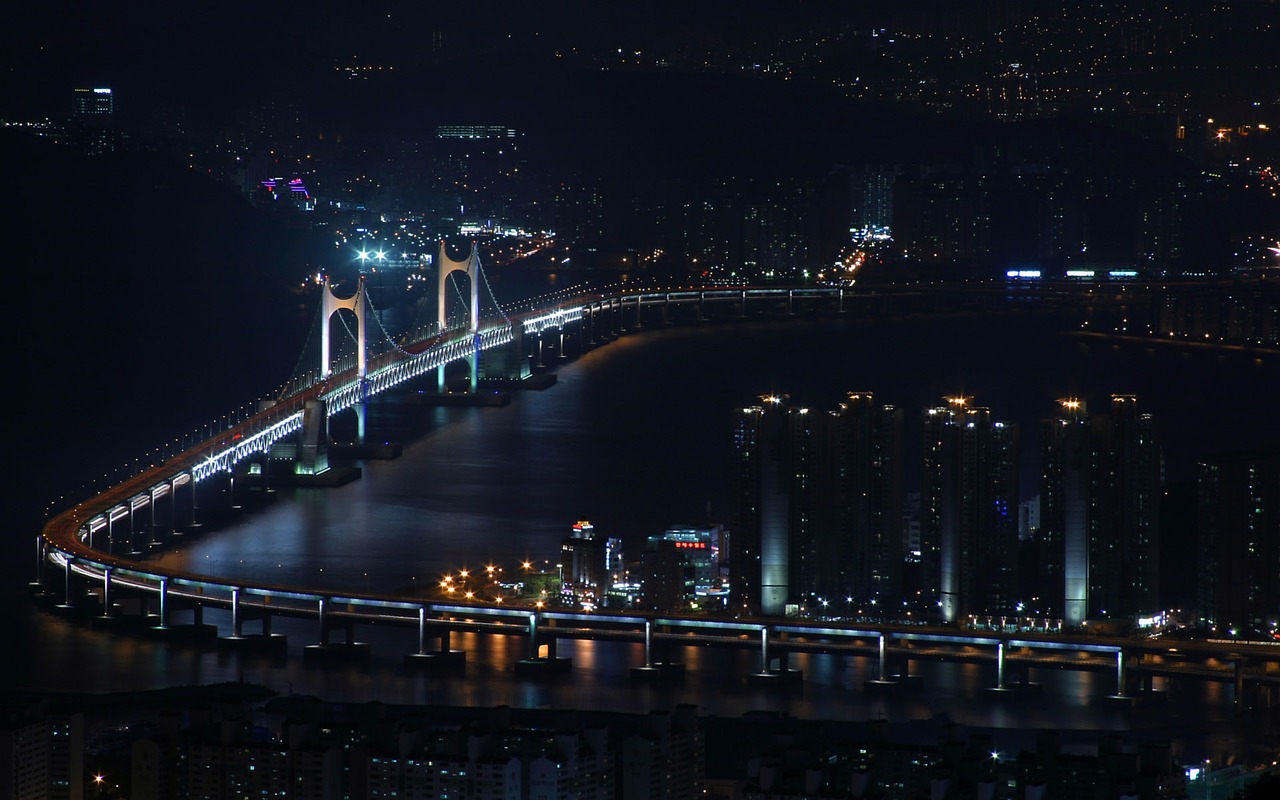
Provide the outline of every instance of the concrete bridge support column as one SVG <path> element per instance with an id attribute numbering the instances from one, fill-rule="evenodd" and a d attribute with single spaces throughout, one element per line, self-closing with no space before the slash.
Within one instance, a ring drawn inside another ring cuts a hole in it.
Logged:
<path id="1" fill-rule="evenodd" d="M 164 629 L 168 627 L 168 597 L 169 591 L 168 582 L 168 578 L 161 578 L 159 582 L 158 595 L 158 617 L 156 629 Z"/>
<path id="2" fill-rule="evenodd" d="M 518 661 L 515 667 L 517 675 L 537 677 L 545 677 L 552 674 L 568 672 L 572 666 L 572 660 L 568 657 L 560 657 L 557 653 L 557 639 L 553 636 L 548 636 L 545 643 L 546 655 L 542 655 L 538 634 L 538 618 L 536 613 L 529 613 L 529 646 L 530 654 L 528 658 Z"/>
<path id="3" fill-rule="evenodd" d="M 241 638 L 242 632 L 242 620 L 240 610 L 240 588 L 232 588 L 231 595 L 232 636 L 236 638 Z"/>
<path id="4" fill-rule="evenodd" d="M 418 640 L 417 655 L 421 656 L 425 655 L 426 621 L 426 608 L 421 606 L 418 610 Z"/>
<path id="5" fill-rule="evenodd" d="M 1000 691 L 1005 690 L 1005 642 L 999 642 L 997 646 L 997 684 L 996 689 Z"/>
<path id="6" fill-rule="evenodd" d="M 126 553 L 131 556 L 139 554 L 137 546 L 137 526 L 136 511 L 132 500 L 129 500 L 127 513 L 128 519 L 128 525 L 127 546 Z"/>
<path id="7" fill-rule="evenodd" d="M 356 642 L 354 638 L 354 621 L 344 621 L 346 636 L 343 642 L 334 644 L 329 641 L 331 624 L 329 617 L 329 607 L 331 598 L 321 597 L 317 599 L 317 613 L 320 637 L 317 643 L 304 646 L 303 651 L 304 659 L 325 664 L 347 664 L 366 661 L 371 657 L 371 647 L 366 643 Z M 274 638 L 284 641 L 283 636 Z"/>
<path id="8" fill-rule="evenodd" d="M 897 681 L 888 674 L 888 634 L 880 634 L 877 641 L 878 647 L 877 660 L 878 666 L 875 677 L 863 682 L 863 689 L 869 691 L 883 691 L 897 685 Z"/>
<path id="9" fill-rule="evenodd" d="M 104 567 L 102 575 L 103 586 L 102 611 L 102 617 L 110 617 L 112 614 L 112 567 Z"/>
<path id="10" fill-rule="evenodd" d="M 168 538 L 173 538 L 177 535 L 178 517 L 178 502 L 177 491 L 178 485 L 175 478 L 171 478 L 168 482 L 169 511 L 167 531 Z"/>
<path id="11" fill-rule="evenodd" d="M 758 683 L 765 682 L 772 683 L 779 680 L 787 682 L 798 682 L 801 677 L 801 671 L 788 668 L 788 654 L 785 649 L 779 651 L 778 662 L 779 666 L 776 670 L 772 668 L 769 644 L 769 628 L 762 625 L 760 629 L 761 639 L 761 667 L 759 672 L 749 676 L 749 681 Z"/>
<path id="12" fill-rule="evenodd" d="M 430 671 L 460 670 L 465 667 L 465 651 L 450 649 L 450 632 L 448 628 L 440 628 L 438 633 L 439 647 L 436 651 L 429 651 L 426 644 L 428 637 L 425 607 L 420 607 L 418 615 L 419 628 L 418 635 L 418 652 L 404 656 L 404 664 L 406 668 Z"/>
<path id="13" fill-rule="evenodd" d="M 356 433 L 356 444 L 362 446 L 366 443 L 367 421 L 367 398 L 362 397 L 360 401 L 355 404 L 353 409 L 355 413 L 357 426 Z"/>
<path id="14" fill-rule="evenodd" d="M 35 573 L 32 585 L 37 586 L 43 585 L 45 573 L 46 554 L 43 537 L 38 534 L 35 538 L 35 548 L 36 554 Z"/>
<path id="15" fill-rule="evenodd" d="M 655 657 L 655 650 L 653 642 L 653 620 L 646 620 L 644 637 L 644 665 L 632 668 L 631 675 L 633 679 L 638 679 L 658 681 L 669 679 L 679 679 L 683 677 L 685 671 L 684 664 L 668 661 Z"/>
<path id="16" fill-rule="evenodd" d="M 635 299 L 636 301 L 636 318 L 634 328 L 638 330 L 643 329 L 642 314 L 642 296 L 638 294 Z"/>
<path id="17" fill-rule="evenodd" d="M 197 482 L 194 474 L 191 474 L 189 481 L 191 489 L 190 494 L 191 498 L 190 518 L 188 523 L 188 527 L 195 528 L 201 526 L 198 518 L 199 502 L 197 488 Z"/>
<path id="18" fill-rule="evenodd" d="M 150 498 L 149 504 L 149 524 L 147 542 L 147 550 L 153 550 L 157 545 L 156 531 L 157 523 L 157 517 L 156 512 L 157 500 L 153 493 Z"/>
<path id="19" fill-rule="evenodd" d="M 558 349 L 558 360 L 564 360 L 568 357 L 565 352 L 565 335 L 563 323 L 558 329 L 559 342 Z"/>
<path id="20" fill-rule="evenodd" d="M 71 609 L 75 608 L 73 591 L 74 583 L 74 573 L 73 569 L 74 559 L 68 556 L 65 563 L 64 570 L 64 602 L 60 607 L 64 609 Z"/>

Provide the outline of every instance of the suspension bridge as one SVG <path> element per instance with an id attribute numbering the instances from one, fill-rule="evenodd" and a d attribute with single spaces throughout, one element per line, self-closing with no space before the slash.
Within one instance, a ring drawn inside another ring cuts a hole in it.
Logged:
<path id="1" fill-rule="evenodd" d="M 1245 688 L 1280 684 L 1280 650 L 1241 643 L 1188 645 L 1179 659 L 1168 655 L 1165 644 L 1102 639 L 1058 630 L 969 632 L 878 624 L 840 625 L 819 621 L 734 619 L 445 603 L 372 592 L 346 592 L 161 569 L 146 557 L 193 528 L 215 503 L 235 504 L 237 475 L 270 477 L 269 460 L 286 461 L 298 480 L 327 473 L 326 442 L 328 419 L 351 409 L 357 417 L 357 443 L 363 439 L 365 407 L 371 398 L 434 372 L 437 395 L 478 395 L 487 381 L 511 387 L 528 380 L 550 357 L 564 358 L 570 337 L 583 349 L 631 331 L 671 322 L 674 314 L 694 323 L 716 315 L 747 317 L 749 308 L 786 317 L 816 307 L 838 314 L 863 310 L 884 299 L 833 286 L 765 287 L 672 287 L 595 292 L 504 307 L 496 301 L 474 245 L 465 260 L 453 260 L 441 242 L 433 303 L 422 303 L 411 323 L 399 332 L 387 331 L 360 281 L 351 296 L 341 297 L 324 281 L 313 330 L 295 369 L 276 396 L 246 418 L 51 518 L 36 540 L 35 586 L 66 612 L 95 614 L 98 620 L 167 635 L 214 639 L 228 645 L 282 650 L 285 638 L 272 632 L 271 619 L 294 617 L 316 620 L 319 636 L 303 653 L 329 658 L 368 653 L 355 637 L 357 625 L 380 623 L 417 628 L 417 648 L 405 657 L 406 665 L 458 667 L 466 654 L 450 648 L 450 633 L 464 631 L 528 636 L 528 655 L 515 668 L 542 672 L 569 669 L 556 650 L 557 640 L 577 638 L 614 639 L 643 645 L 643 662 L 632 670 L 637 677 L 667 677 L 682 670 L 664 654 L 690 644 L 758 648 L 760 656 L 756 680 L 799 679 L 786 660 L 791 652 L 832 652 L 878 658 L 879 676 L 868 688 L 910 683 L 909 661 L 927 658 L 995 663 L 998 692 L 1029 686 L 1025 676 L 1031 667 L 1115 671 L 1117 700 L 1133 699 L 1136 674 L 1147 683 L 1158 674 L 1235 683 L 1238 699 Z M 203 620 L 206 607 L 224 614 L 226 635 Z M 465 379 L 449 381 L 447 369 L 464 364 Z M 1021 673 L 1022 681 L 1006 682 L 1006 663 Z"/>

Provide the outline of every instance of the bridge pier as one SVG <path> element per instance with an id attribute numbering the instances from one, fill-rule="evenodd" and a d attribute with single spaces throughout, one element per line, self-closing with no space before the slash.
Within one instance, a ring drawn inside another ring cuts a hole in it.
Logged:
<path id="1" fill-rule="evenodd" d="M 44 539 L 38 533 L 35 537 L 35 552 L 36 556 L 35 571 L 33 579 L 28 585 L 30 589 L 38 593 L 43 593 L 45 590 L 45 584 L 46 566 L 47 558 Z"/>
<path id="2" fill-rule="evenodd" d="M 203 526 L 199 518 L 200 505 L 199 504 L 199 494 L 197 491 L 197 482 L 193 473 L 189 478 L 190 489 L 190 512 L 189 519 L 185 526 L 188 529 L 197 529 Z"/>
<path id="3" fill-rule="evenodd" d="M 232 588 L 232 634 L 218 639 L 219 648 L 239 652 L 252 652 L 269 654 L 281 658 L 287 654 L 287 637 L 282 634 L 273 634 L 271 628 L 271 615 L 269 611 L 250 612 L 255 616 L 251 617 L 242 606 L 241 599 L 242 588 Z M 245 634 L 244 623 L 255 618 L 261 624 L 261 632 Z"/>
<path id="4" fill-rule="evenodd" d="M 630 674 L 633 679 L 657 681 L 675 679 L 683 679 L 685 672 L 685 665 L 681 663 L 655 659 L 655 650 L 653 642 L 653 620 L 646 620 L 645 625 L 644 654 L 644 664 L 631 669 Z"/>
<path id="5" fill-rule="evenodd" d="M 1118 649 L 1116 653 L 1116 665 L 1115 669 L 1116 681 L 1116 689 L 1115 693 L 1105 698 L 1107 702 L 1119 705 L 1132 705 L 1136 699 L 1133 695 L 1128 693 L 1125 654 L 1124 649 Z"/>
<path id="6" fill-rule="evenodd" d="M 102 573 L 102 606 L 99 618 L 105 620 L 110 619 L 114 616 L 113 612 L 114 608 L 114 600 L 112 590 L 112 567 L 104 567 Z"/>
<path id="7" fill-rule="evenodd" d="M 158 503 L 154 490 L 149 495 L 148 510 L 148 524 L 146 548 L 148 552 L 153 551 L 157 546 L 156 530 L 157 522 L 156 508 Z"/>
<path id="8" fill-rule="evenodd" d="M 167 638 L 202 641 L 217 641 L 217 626 L 204 623 L 204 605 L 198 601 L 191 602 L 191 622 L 183 624 L 176 624 L 171 621 L 176 610 L 173 606 L 173 598 L 168 596 L 168 587 L 166 582 L 165 595 L 162 601 L 163 610 L 162 614 L 166 619 L 162 633 Z"/>
<path id="9" fill-rule="evenodd" d="M 596 323 L 597 303 L 593 302 L 586 305 L 584 312 L 581 331 L 586 343 L 587 347 L 593 347 L 598 344 L 595 331 Z"/>
<path id="10" fill-rule="evenodd" d="M 416 653 L 406 655 L 403 661 L 405 668 L 429 671 L 445 670 L 460 671 L 465 667 L 466 651 L 450 649 L 450 629 L 443 626 L 438 627 L 434 634 L 430 633 L 427 623 L 425 607 L 419 607 L 418 612 L 418 644 Z M 434 636 L 439 642 L 438 650 L 428 651 L 426 646 L 428 639 Z"/>
<path id="11" fill-rule="evenodd" d="M 235 479 L 234 470 L 228 470 L 228 486 L 227 490 L 228 508 L 231 510 L 239 510 L 243 507 L 236 502 L 235 487 Z"/>
<path id="12" fill-rule="evenodd" d="M 132 499 L 127 502 L 128 532 L 126 543 L 125 556 L 133 558 L 141 555 L 136 542 L 138 534 L 138 530 L 136 508 Z"/>
<path id="13" fill-rule="evenodd" d="M 988 692 L 999 693 L 1003 693 L 1011 691 L 1006 685 L 1006 643 L 1002 641 L 997 643 L 996 678 L 996 686 L 987 689 Z"/>
<path id="14" fill-rule="evenodd" d="M 779 648 L 777 658 L 772 658 L 770 652 L 769 629 L 762 626 L 760 630 L 761 640 L 761 651 L 760 670 L 748 676 L 749 683 L 765 683 L 772 684 L 781 682 L 787 684 L 798 683 L 802 680 L 803 674 L 801 670 L 788 668 L 788 654 L 786 650 Z"/>
<path id="15" fill-rule="evenodd" d="M 345 641 L 340 643 L 329 642 L 332 625 L 329 616 L 329 598 L 318 598 L 317 613 L 319 632 L 319 643 L 303 646 L 304 663 L 318 663 L 322 664 L 349 663 L 356 661 L 367 661 L 371 655 L 370 644 L 355 641 L 354 622 L 349 620 L 343 622 L 346 634 Z"/>
<path id="16" fill-rule="evenodd" d="M 898 685 L 898 681 L 890 678 L 887 668 L 887 650 L 888 638 L 887 634 L 881 633 L 878 638 L 878 661 L 877 678 L 864 681 L 864 691 L 874 691 L 887 689 Z"/>
<path id="17" fill-rule="evenodd" d="M 64 567 L 64 601 L 55 607 L 65 611 L 72 611 L 77 610 L 78 606 L 76 605 L 74 596 L 75 584 L 74 571 L 73 567 L 75 558 L 67 556 Z"/>
<path id="18" fill-rule="evenodd" d="M 168 629 L 169 613 L 169 578 L 161 578 L 157 589 L 158 611 L 156 616 L 155 623 L 152 628 L 157 631 L 163 631 Z"/>
<path id="19" fill-rule="evenodd" d="M 529 624 L 529 641 L 530 653 L 528 657 L 517 662 L 515 666 L 516 676 L 540 677 L 567 672 L 572 669 L 572 660 L 567 657 L 559 657 L 556 652 L 557 639 L 553 636 L 548 635 L 544 644 L 539 645 L 538 624 L 538 614 L 530 613 L 528 618 Z"/>

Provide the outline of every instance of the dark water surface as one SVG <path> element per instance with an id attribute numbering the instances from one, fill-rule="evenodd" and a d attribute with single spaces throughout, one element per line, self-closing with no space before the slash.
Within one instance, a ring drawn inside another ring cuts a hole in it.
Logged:
<path id="1" fill-rule="evenodd" d="M 366 463 L 362 479 L 335 490 L 281 490 L 278 502 L 161 557 L 167 565 L 225 576 L 362 591 L 431 585 L 444 573 L 491 564 L 515 571 L 523 558 L 553 565 L 572 522 L 589 518 L 601 534 L 622 537 L 629 559 L 637 558 L 644 538 L 674 523 L 726 520 L 732 410 L 774 391 L 815 408 L 831 408 L 851 389 L 906 409 L 908 448 L 915 448 L 921 411 L 944 395 L 963 391 L 1002 419 L 1022 424 L 1024 497 L 1036 492 L 1038 422 L 1061 396 L 1079 395 L 1101 410 L 1111 392 L 1132 393 L 1159 420 L 1171 479 L 1193 478 L 1196 457 L 1280 438 L 1280 418 L 1270 410 L 1278 396 L 1277 359 L 1240 352 L 1139 345 L 1067 336 L 1073 320 L 1021 312 L 876 322 L 838 319 L 703 324 L 633 334 L 556 367 L 558 383 L 545 391 L 520 393 L 507 408 L 431 409 L 381 401 L 370 413 L 373 437 L 405 439 L 401 459 Z M 1236 720 L 1229 685 L 1165 684 L 1165 698 L 1129 711 L 1108 707 L 1101 698 L 1114 690 L 1112 674 L 1035 671 L 1046 691 L 1033 702 L 994 703 L 980 690 L 995 683 L 993 666 L 922 663 L 923 689 L 899 696 L 868 697 L 860 687 L 876 668 L 871 660 L 815 655 L 796 658 L 805 683 L 794 691 L 758 690 L 744 681 L 759 656 L 754 652 L 687 648 L 688 679 L 678 686 L 652 687 L 630 684 L 626 668 L 643 660 L 638 646 L 574 641 L 562 647 L 575 658 L 572 678 L 551 684 L 516 680 L 510 665 L 525 654 L 523 639 L 475 636 L 454 638 L 469 653 L 466 678 L 433 678 L 403 673 L 398 659 L 416 645 L 410 629 L 372 631 L 376 657 L 370 667 L 327 672 L 304 667 L 298 657 L 279 664 L 109 636 L 33 611 L 19 622 L 29 646 L 17 661 L 31 689 L 104 691 L 242 679 L 334 700 L 648 710 L 688 701 L 721 716 L 768 708 L 800 717 L 909 720 L 945 714 L 965 724 L 1006 729 L 1057 728 L 1092 742 L 1097 731 L 1124 730 L 1135 740 L 1173 740 L 1181 758 L 1257 755 L 1250 748 L 1274 746 L 1280 713 L 1265 709 Z M 315 639 L 313 626 L 280 621 L 294 651 Z"/>

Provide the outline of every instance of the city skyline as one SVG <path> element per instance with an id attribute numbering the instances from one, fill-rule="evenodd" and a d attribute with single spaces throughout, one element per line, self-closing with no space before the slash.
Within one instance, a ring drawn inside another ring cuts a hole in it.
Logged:
<path id="1" fill-rule="evenodd" d="M 1279 393 L 1280 263 L 1280 107 L 1270 49 L 1275 2 L 1063 4 L 992 1 L 960 12 L 943 2 L 841 8 L 813 2 L 531 6 L 501 1 L 478 9 L 293 3 L 201 13 L 150 3 L 129 10 L 25 6 L 1 37 L 0 147 L 13 167 L 8 225 L 20 335 L 14 372 L 29 391 L 13 447 L 24 459 L 4 591 L 10 629 L 37 642 L 17 691 L 58 675 L 67 655 L 29 615 L 34 535 L 51 516 L 254 411 L 294 370 L 324 276 L 349 292 L 362 276 L 387 330 L 421 310 L 441 243 L 477 242 L 491 299 L 513 304 L 603 290 L 843 288 L 838 300 L 760 301 L 649 309 L 621 300 L 616 317 L 628 336 L 596 353 L 550 334 L 506 361 L 568 378 L 560 405 L 522 397 L 475 429 L 441 409 L 419 425 L 494 476 L 456 485 L 431 466 L 441 491 L 366 481 L 374 497 L 438 526 L 438 552 L 394 558 L 322 500 L 313 511 L 360 546 L 298 533 L 329 550 L 297 559 L 296 580 L 330 574 L 367 593 L 448 547 L 490 546 L 485 527 L 549 544 L 578 584 L 607 596 L 619 545 L 662 605 L 715 604 L 724 588 L 703 551 L 728 554 L 730 607 L 783 616 L 793 607 L 900 605 L 936 577 L 943 621 L 1028 611 L 1076 623 L 1162 610 L 1187 597 L 1200 625 L 1248 638 L 1269 633 L 1276 608 L 1275 455 L 1276 430 L 1263 398 Z M 230 534 L 241 554 L 199 537 L 190 550 L 228 579 L 285 574 L 288 558 Z M 668 353 L 673 341 L 681 354 L 641 375 L 609 372 L 630 348 Z M 666 384 L 666 397 L 606 414 L 592 404 L 618 388 L 649 399 L 649 384 Z M 770 480 L 732 447 L 732 407 L 741 451 L 773 447 Z M 86 686 L 126 685 L 109 658 L 87 671 Z M 522 447 L 559 426 L 567 436 L 546 459 Z M 769 326 L 804 330 L 804 345 L 775 350 Z M 762 534 L 729 507 L 754 492 Z M 1040 497 L 1038 535 L 1018 538 L 1031 497 Z M 603 538 L 564 537 L 573 520 L 595 520 Z M 987 476 L 971 507 L 953 501 L 976 473 Z M 684 329 L 733 331 L 710 351 Z M 710 382 L 711 359 L 752 380 Z M 557 521 L 555 531 L 520 529 L 523 514 Z M 642 440 L 626 431 L 649 416 L 664 422 Z M 744 410 L 763 391 L 796 399 Z M 580 452 L 583 465 L 563 468 L 560 450 Z M 1089 694 L 1051 681 L 1050 697 Z M 181 547 L 158 557 L 191 568 Z M 617 470 L 629 458 L 656 478 Z M 392 540 L 401 520 L 377 517 Z M 180 681 L 159 669 L 136 680 Z M 680 418 L 691 395 L 703 413 Z"/>

